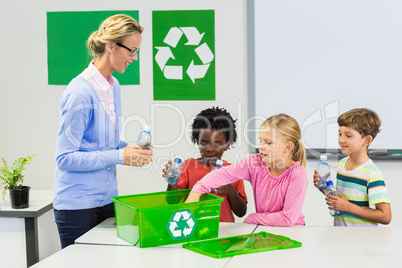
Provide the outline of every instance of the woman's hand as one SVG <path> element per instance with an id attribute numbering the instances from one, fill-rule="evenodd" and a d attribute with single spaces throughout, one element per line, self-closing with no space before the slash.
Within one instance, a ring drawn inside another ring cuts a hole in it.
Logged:
<path id="1" fill-rule="evenodd" d="M 203 194 L 192 192 L 191 191 L 186 201 L 185 202 L 185 203 L 198 202 L 200 198 L 200 196 Z"/>
<path id="2" fill-rule="evenodd" d="M 141 167 L 148 164 L 153 161 L 152 155 L 153 155 L 152 149 L 148 150 L 143 150 L 139 145 L 135 144 L 130 144 L 123 148 L 123 151 L 124 165 L 134 166 Z M 153 145 L 150 146 L 153 147 Z"/>

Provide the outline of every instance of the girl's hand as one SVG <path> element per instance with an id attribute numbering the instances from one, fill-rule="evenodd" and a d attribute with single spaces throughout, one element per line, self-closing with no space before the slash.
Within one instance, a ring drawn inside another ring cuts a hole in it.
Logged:
<path id="1" fill-rule="evenodd" d="M 139 145 L 135 144 L 130 144 L 123 148 L 123 151 L 124 165 L 134 166 L 141 167 L 148 164 L 153 161 L 152 155 L 153 155 L 152 149 L 148 150 L 143 150 Z"/>
<path id="2" fill-rule="evenodd" d="M 185 202 L 185 203 L 198 202 L 200 198 L 200 196 L 203 194 L 192 192 L 191 191 L 186 201 Z"/>
<path id="3" fill-rule="evenodd" d="M 332 210 L 336 210 L 346 212 L 348 212 L 351 204 L 341 193 L 339 193 L 340 197 L 333 195 L 327 194 L 325 199 L 329 209 Z"/>
<path id="4" fill-rule="evenodd" d="M 164 174 L 162 175 L 165 179 L 167 171 L 169 167 L 172 162 L 173 161 L 169 160 L 165 167 L 167 168 L 162 170 Z"/>

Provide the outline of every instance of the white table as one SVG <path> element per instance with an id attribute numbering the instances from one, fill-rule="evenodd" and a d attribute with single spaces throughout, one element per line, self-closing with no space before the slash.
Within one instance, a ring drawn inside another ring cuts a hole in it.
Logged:
<path id="1" fill-rule="evenodd" d="M 392 252 L 400 253 L 402 258 L 402 227 L 328 227 L 311 227 L 307 226 L 301 227 L 278 227 L 258 226 L 255 232 L 265 231 L 274 234 L 286 236 L 292 239 L 302 242 L 302 246 L 303 250 L 323 251 L 355 251 L 359 250 L 369 252 L 381 252 L 385 253 Z"/>
<path id="2" fill-rule="evenodd" d="M 46 268 L 97 267 L 166 267 L 205 268 L 224 267 L 230 260 L 230 258 L 218 259 L 211 258 L 179 247 L 167 247 L 163 246 L 159 247 L 143 248 L 123 246 L 99 245 L 75 244 L 69 246 L 36 264 L 31 267 L 38 268 Z"/>
<path id="3" fill-rule="evenodd" d="M 346 268 L 353 267 L 376 268 L 380 267 L 393 268 L 401 268 L 401 253 L 398 255 L 394 253 L 375 253 L 357 250 L 349 252 L 325 251 L 319 251 L 305 250 L 301 248 L 293 248 L 295 249 L 278 250 L 244 255 L 234 256 L 224 268 L 243 268 L 248 266 L 254 268 L 278 267 L 285 268 L 296 268 L 294 267 L 311 268 L 321 267 L 328 268 Z M 321 247 L 325 247 L 325 243 L 321 243 Z"/>
<path id="4" fill-rule="evenodd" d="M 13 209 L 9 200 L 9 195 L 6 195 L 6 202 L 1 199 L 0 206 L 0 217 L 13 218 L 20 218 L 24 220 L 26 252 L 26 263 L 28 267 L 39 261 L 38 232 L 38 226 L 37 221 L 38 217 L 49 211 L 53 209 L 53 191 L 45 190 L 30 190 L 30 194 L 29 207 L 22 209 Z M 1 226 L 0 231 L 7 231 L 7 226 Z"/>
<path id="5" fill-rule="evenodd" d="M 119 238 L 117 234 L 115 223 L 115 218 L 109 218 L 77 239 L 76 238 L 75 244 L 86 244 L 107 245 L 130 246 L 134 246 Z M 219 228 L 219 233 L 218 237 L 226 237 L 239 235 L 244 234 L 251 234 L 258 226 L 253 224 L 233 223 L 220 223 Z M 166 247 L 172 246 L 175 247 L 181 247 L 182 244 L 174 244 L 163 246 Z"/>
<path id="6" fill-rule="evenodd" d="M 226 267 L 245 267 L 245 265 L 256 264 L 252 267 L 265 267 L 269 264 L 273 266 L 288 267 L 367 267 L 401 267 L 402 255 L 402 228 L 400 227 L 326 227 L 278 227 L 258 226 L 255 232 L 263 231 L 274 234 L 285 236 L 303 243 L 301 247 L 283 250 L 278 250 L 252 254 L 234 256 Z"/>
<path id="7" fill-rule="evenodd" d="M 114 218 L 110 218 L 77 239 L 75 244 L 64 249 L 35 265 L 34 268 L 61 267 L 129 267 L 200 267 L 204 268 L 221 267 L 239 268 L 250 267 L 287 267 L 291 268 L 298 267 L 362 267 L 366 268 L 391 267 L 401 267 L 402 253 L 402 248 L 400 244 L 402 240 L 402 227 L 383 227 L 379 228 L 367 227 L 310 227 L 306 226 L 292 227 L 270 227 L 239 223 L 220 223 L 219 230 L 219 237 L 226 237 L 263 231 L 288 237 L 303 243 L 301 247 L 282 250 L 268 251 L 219 259 L 213 258 L 184 249 L 181 244 L 177 244 L 148 248 L 137 248 L 117 237 Z"/>
<path id="8" fill-rule="evenodd" d="M 144 248 L 136 247 L 117 237 L 115 222 L 115 218 L 109 218 L 76 240 L 74 245 L 69 246 L 35 265 L 33 267 L 37 268 L 54 267 L 129 267 L 169 267 L 204 268 L 223 267 L 228 264 L 230 258 L 217 259 L 193 252 L 182 248 L 182 244 L 175 244 L 156 247 Z M 219 237 L 225 237 L 252 233 L 258 225 L 237 223 L 220 223 L 219 230 Z"/>

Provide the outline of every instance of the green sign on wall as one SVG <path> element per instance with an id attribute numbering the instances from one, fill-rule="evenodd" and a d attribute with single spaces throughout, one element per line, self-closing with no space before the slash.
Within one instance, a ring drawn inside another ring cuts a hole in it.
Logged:
<path id="1" fill-rule="evenodd" d="M 82 72 L 89 64 L 92 59 L 86 46 L 86 41 L 91 33 L 98 30 L 100 24 L 108 17 L 117 14 L 124 14 L 129 15 L 138 21 L 138 11 L 126 11 L 90 11 L 68 12 L 47 12 L 47 34 L 48 56 L 48 83 L 52 85 L 67 85 L 71 80 Z M 123 85 L 131 85 L 140 83 L 139 74 L 139 62 L 134 61 L 126 70 L 124 74 L 120 74 L 116 72 L 112 73 L 119 81 Z"/>
<path id="2" fill-rule="evenodd" d="M 153 70 L 154 100 L 215 100 L 215 35 L 214 10 L 187 10 L 183 11 L 152 11 L 153 33 Z"/>

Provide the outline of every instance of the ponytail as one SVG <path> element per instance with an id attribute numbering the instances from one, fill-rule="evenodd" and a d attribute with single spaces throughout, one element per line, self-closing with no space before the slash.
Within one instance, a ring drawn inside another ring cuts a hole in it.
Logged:
<path id="1" fill-rule="evenodd" d="M 291 157 L 293 161 L 300 161 L 300 165 L 304 168 L 306 167 L 306 153 L 303 145 L 299 139 L 294 145 L 294 147 L 292 151 L 292 155 Z"/>

